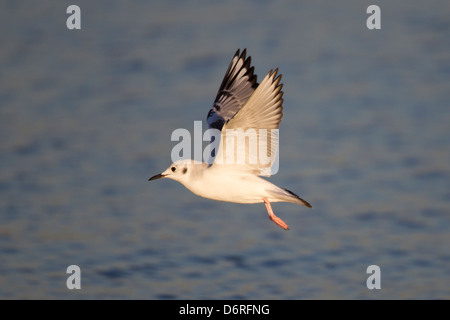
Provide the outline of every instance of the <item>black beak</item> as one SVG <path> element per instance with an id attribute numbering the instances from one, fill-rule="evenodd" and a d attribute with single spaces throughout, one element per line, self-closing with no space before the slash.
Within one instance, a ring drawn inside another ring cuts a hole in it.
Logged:
<path id="1" fill-rule="evenodd" d="M 162 178 L 166 177 L 164 176 L 166 175 L 158 174 L 148 179 L 148 181 L 154 180 Z"/>

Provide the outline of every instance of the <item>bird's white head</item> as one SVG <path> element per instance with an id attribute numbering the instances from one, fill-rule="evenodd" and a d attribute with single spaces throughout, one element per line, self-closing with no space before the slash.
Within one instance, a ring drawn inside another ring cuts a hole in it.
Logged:
<path id="1" fill-rule="evenodd" d="M 170 165 L 165 171 L 150 178 L 149 177 L 149 181 L 158 179 L 163 178 L 168 178 L 179 182 L 185 185 L 192 175 L 194 175 L 201 171 L 199 167 L 201 167 L 208 164 L 193 160 L 179 160 Z"/>

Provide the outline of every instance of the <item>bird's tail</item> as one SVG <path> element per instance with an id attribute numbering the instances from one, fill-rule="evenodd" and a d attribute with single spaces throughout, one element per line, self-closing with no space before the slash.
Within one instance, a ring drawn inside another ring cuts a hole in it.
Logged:
<path id="1" fill-rule="evenodd" d="M 311 204 L 297 195 L 291 191 L 280 187 L 279 191 L 269 191 L 272 192 L 279 200 L 298 204 L 303 205 L 307 207 L 312 208 Z"/>

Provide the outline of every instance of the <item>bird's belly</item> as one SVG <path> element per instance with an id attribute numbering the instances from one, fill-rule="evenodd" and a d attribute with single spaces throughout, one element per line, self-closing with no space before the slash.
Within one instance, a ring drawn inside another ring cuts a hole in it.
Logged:
<path id="1" fill-rule="evenodd" d="M 204 186 L 191 186 L 190 191 L 199 196 L 210 199 L 220 201 L 239 203 L 258 203 L 263 202 L 262 198 L 264 197 L 265 192 L 263 188 L 253 185 L 249 185 L 247 181 L 236 179 L 229 179 L 231 181 L 223 180 L 219 183 L 214 183 L 208 184 L 206 188 Z"/>
<path id="2" fill-rule="evenodd" d="M 253 195 L 251 195 L 239 192 L 234 192 L 232 193 L 228 192 L 227 194 L 223 193 L 222 193 L 208 192 L 210 193 L 202 194 L 198 194 L 199 196 L 210 199 L 218 201 L 232 202 L 237 203 L 256 203 L 263 202 L 262 197 Z"/>

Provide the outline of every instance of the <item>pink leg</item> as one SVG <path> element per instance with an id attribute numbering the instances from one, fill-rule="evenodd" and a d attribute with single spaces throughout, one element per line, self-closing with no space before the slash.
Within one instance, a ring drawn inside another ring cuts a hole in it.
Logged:
<path id="1" fill-rule="evenodd" d="M 263 198 L 263 200 L 264 202 L 269 215 L 269 218 L 276 224 L 285 230 L 289 230 L 289 228 L 287 224 L 281 219 L 275 215 L 273 211 L 269 201 L 267 198 Z"/>

